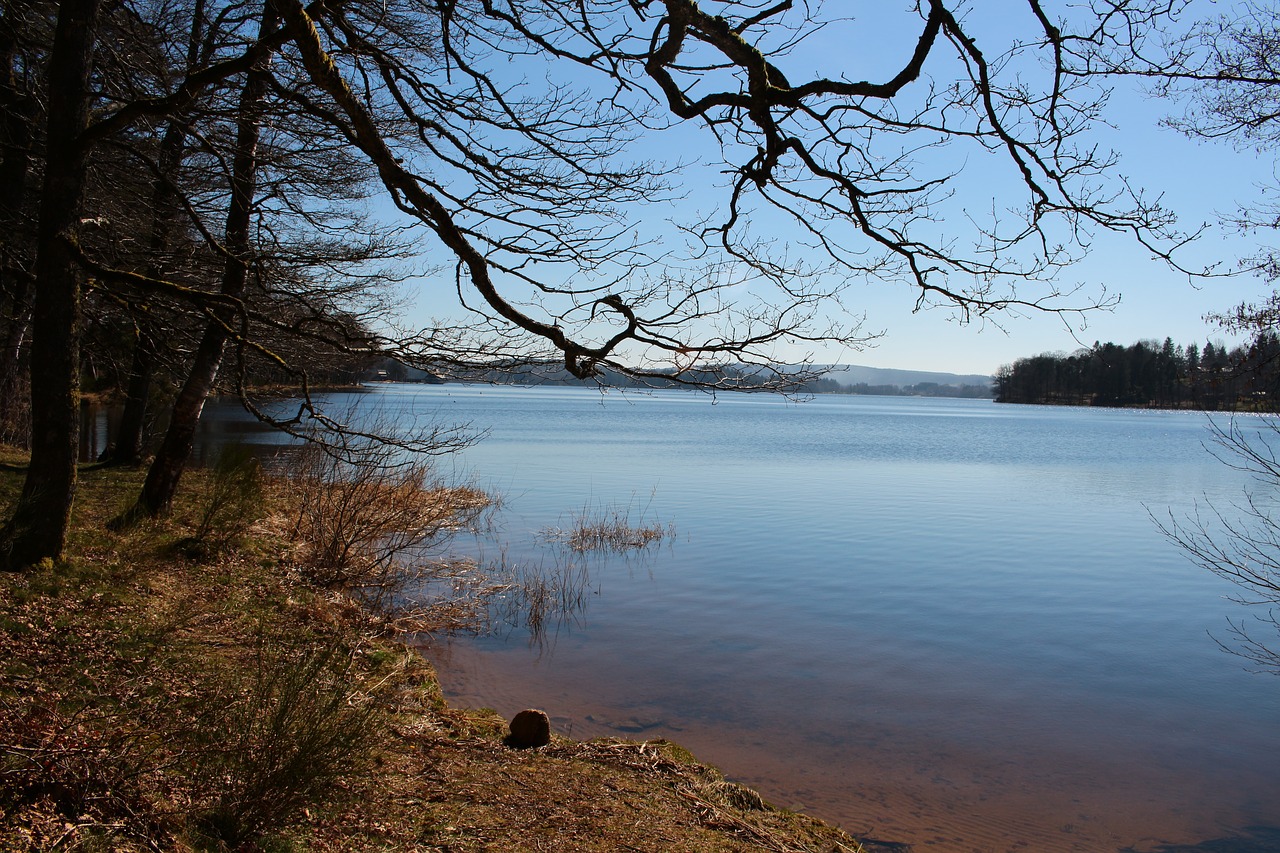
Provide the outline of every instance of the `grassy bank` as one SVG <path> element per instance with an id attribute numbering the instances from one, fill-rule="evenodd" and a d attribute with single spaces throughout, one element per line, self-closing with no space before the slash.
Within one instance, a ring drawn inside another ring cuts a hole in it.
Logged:
<path id="1" fill-rule="evenodd" d="M 858 850 L 856 840 L 808 818 L 775 809 L 669 742 L 571 741 L 555 737 L 549 746 L 522 751 L 505 746 L 506 722 L 489 712 L 452 709 L 443 701 L 432 667 L 396 640 L 395 620 L 369 606 L 367 560 L 360 571 L 322 575 L 300 520 L 306 512 L 297 488 L 194 471 L 171 518 L 119 534 L 106 531 L 105 522 L 128 504 L 140 484 L 140 472 L 90 467 L 83 472 L 70 548 L 64 562 L 0 577 L 0 850 L 234 850 L 609 851 Z M 413 499 L 447 505 L 450 519 L 476 510 L 475 495 L 418 485 Z M 0 455 L 0 508 L 10 506 L 21 485 L 21 457 Z M 424 517 L 440 522 L 439 506 Z"/>

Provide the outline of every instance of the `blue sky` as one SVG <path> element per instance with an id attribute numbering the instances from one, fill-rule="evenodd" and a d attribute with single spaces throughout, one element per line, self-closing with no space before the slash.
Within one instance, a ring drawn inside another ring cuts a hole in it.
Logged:
<path id="1" fill-rule="evenodd" d="M 1086 288 L 1102 286 L 1122 299 L 1113 310 L 1091 312 L 1068 327 L 1058 318 L 1027 316 L 1001 321 L 1002 328 L 960 327 L 935 311 L 911 315 L 911 296 L 875 297 L 872 318 L 881 318 L 887 333 L 876 348 L 855 356 L 870 365 L 985 373 L 1018 357 L 1047 351 L 1070 350 L 1097 340 L 1128 344 L 1140 339 L 1172 337 L 1179 344 L 1231 338 L 1203 319 L 1205 314 L 1263 298 L 1271 288 L 1252 274 L 1190 282 L 1131 240 L 1109 234 L 1098 240 L 1088 258 L 1062 275 L 1064 285 L 1079 281 Z M 1189 228 L 1208 222 L 1209 228 L 1185 254 L 1185 260 L 1202 264 L 1221 261 L 1229 270 L 1240 257 L 1250 255 L 1271 234 L 1241 235 L 1217 223 L 1219 216 L 1259 197 L 1258 182 L 1271 178 L 1273 162 L 1271 155 L 1235 151 L 1230 145 L 1191 139 L 1159 124 L 1162 117 L 1180 106 L 1146 98 L 1132 89 L 1115 93 L 1109 118 L 1117 127 L 1105 135 L 1121 158 L 1116 172 L 1152 192 L 1163 195 L 1166 206 L 1178 213 L 1180 225 Z"/>
<path id="2" fill-rule="evenodd" d="M 952 310 L 937 308 L 915 311 L 917 292 L 908 284 L 897 282 L 858 283 L 845 297 L 848 309 L 866 314 L 865 332 L 884 332 L 874 345 L 858 351 L 820 350 L 812 354 L 817 361 L 963 373 L 989 373 L 1021 356 L 1076 348 L 1100 340 L 1127 344 L 1139 339 L 1172 337 L 1179 344 L 1231 338 L 1204 321 L 1204 314 L 1263 297 L 1270 288 L 1250 275 L 1193 282 L 1150 257 L 1148 251 L 1130 239 L 1101 234 L 1087 258 L 1058 278 L 1064 289 L 1079 284 L 1085 294 L 1105 291 L 1121 296 L 1117 307 L 1064 321 L 1060 316 L 1027 314 L 961 324 Z M 1104 125 L 1094 133 L 1099 144 L 1116 149 L 1121 159 L 1114 173 L 1160 196 L 1186 229 L 1204 222 L 1211 226 L 1183 259 L 1191 266 L 1218 261 L 1230 268 L 1269 235 L 1241 236 L 1216 224 L 1218 215 L 1257 198 L 1259 182 L 1272 177 L 1272 156 L 1233 150 L 1229 145 L 1192 140 L 1159 124 L 1165 114 L 1181 112 L 1181 104 L 1149 99 L 1136 85 L 1117 84 Z M 896 63 L 918 27 L 894 27 L 894 17 L 910 4 L 830 0 L 825 12 L 849 10 L 860 18 L 851 26 L 879 34 L 853 51 L 836 27 L 779 63 L 793 81 L 812 71 L 884 77 L 874 70 L 881 59 Z M 698 139 L 698 128 L 679 127 L 641 143 L 639 156 L 669 156 L 673 151 L 696 165 L 680 177 L 688 197 L 679 204 L 653 211 L 648 215 L 681 217 L 716 206 L 715 167 L 698 169 L 697 159 L 706 155 L 688 147 Z M 981 5 L 984 31 L 996 38 L 1011 36 L 1026 20 L 1023 0 L 999 0 Z M 448 314 L 449 283 L 423 281 L 412 314 L 424 317 Z M 963 204 L 989 208 L 994 200 L 979 190 Z M 1211 14 L 1222 5 L 1200 3 Z"/>
<path id="3" fill-rule="evenodd" d="M 997 318 L 998 325 L 979 322 L 962 327 L 947 311 L 931 310 L 913 313 L 914 293 L 897 285 L 866 292 L 867 326 L 886 332 L 873 348 L 849 355 L 847 361 L 885 367 L 989 373 L 1019 357 L 1048 351 L 1071 350 L 1098 340 L 1127 344 L 1140 339 L 1172 337 L 1179 344 L 1231 338 L 1203 319 L 1205 314 L 1263 298 L 1271 288 L 1250 274 L 1189 282 L 1186 276 L 1173 271 L 1131 239 L 1102 234 L 1083 263 L 1065 271 L 1058 281 L 1066 288 L 1079 282 L 1087 293 L 1101 287 L 1122 298 L 1113 310 L 1092 312 L 1065 324 L 1062 318 L 1042 315 Z M 1189 229 L 1208 222 L 1206 233 L 1182 255 L 1190 267 L 1220 262 L 1228 269 L 1272 235 L 1243 236 L 1218 224 L 1219 215 L 1258 198 L 1258 184 L 1273 177 L 1272 155 L 1236 151 L 1228 144 L 1191 139 L 1160 124 L 1164 116 L 1182 113 L 1183 104 L 1150 98 L 1137 83 L 1117 80 L 1104 121 L 1094 133 L 1099 143 L 1116 151 L 1120 159 L 1114 173 L 1163 198 L 1164 204 L 1178 214 L 1180 226 Z M 1026 6 L 1021 0 L 998 0 L 979 5 L 992 13 L 991 35 L 1012 23 L 1023 21 Z M 1211 16 L 1222 13 L 1229 4 L 1199 2 L 1191 11 Z"/>

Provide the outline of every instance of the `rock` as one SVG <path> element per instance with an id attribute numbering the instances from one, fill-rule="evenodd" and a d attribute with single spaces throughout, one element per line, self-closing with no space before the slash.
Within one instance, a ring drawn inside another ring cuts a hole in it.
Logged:
<path id="1" fill-rule="evenodd" d="M 510 746 L 517 748 L 529 748 L 547 745 L 550 741 L 550 721 L 547 714 L 540 710 L 528 709 L 520 712 L 511 720 L 510 727 L 511 733 L 507 741 Z"/>
<path id="2" fill-rule="evenodd" d="M 622 732 L 632 734 L 643 732 L 655 728 L 664 728 L 676 731 L 681 731 L 678 727 L 673 726 L 663 719 L 641 718 L 633 716 L 622 720 L 615 720 L 593 715 L 587 715 L 585 719 L 589 722 Z"/>

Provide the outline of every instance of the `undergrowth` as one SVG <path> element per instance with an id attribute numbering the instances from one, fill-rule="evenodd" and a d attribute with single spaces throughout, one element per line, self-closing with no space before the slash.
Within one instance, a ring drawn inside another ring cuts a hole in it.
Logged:
<path id="1" fill-rule="evenodd" d="M 66 560 L 0 577 L 0 840 L 0 849 L 154 849 L 171 846 L 210 851 L 258 849 L 305 812 L 338 802 L 367 776 L 380 747 L 390 736 L 383 658 L 367 654 L 385 641 L 367 632 L 367 620 L 347 618 L 315 589 L 290 581 L 287 543 L 253 524 L 280 510 L 280 489 L 270 496 L 255 460 L 234 450 L 213 471 L 197 473 L 171 518 L 117 535 L 102 526 L 141 482 L 139 473 L 89 466 L 82 472 L 76 527 Z M 0 492 L 12 500 L 11 481 Z"/>

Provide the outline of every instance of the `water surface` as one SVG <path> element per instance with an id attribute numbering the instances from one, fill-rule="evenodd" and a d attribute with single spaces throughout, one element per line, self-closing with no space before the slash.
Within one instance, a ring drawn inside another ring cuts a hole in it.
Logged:
<path id="1" fill-rule="evenodd" d="M 522 632 L 438 644 L 430 649 L 452 702 L 495 708 L 508 718 L 523 707 L 545 707 L 563 734 L 675 739 L 779 805 L 803 810 L 863 835 L 936 851 L 1217 849 L 1214 840 L 1251 837 L 1239 850 L 1265 850 L 1280 822 L 1280 680 L 1246 671 L 1209 636 L 1226 637 L 1226 618 L 1248 615 L 1224 598 L 1234 588 L 1191 564 L 1162 538 L 1149 514 L 1184 516 L 1197 503 L 1239 501 L 1249 478 L 1210 457 L 1204 414 L 1001 406 L 985 401 L 825 396 L 799 405 L 766 396 L 716 398 L 683 392 L 603 395 L 586 389 L 390 386 L 373 396 L 395 409 L 483 427 L 488 436 L 449 464 L 507 496 L 500 536 L 512 559 L 537 559 L 534 535 L 584 507 L 632 507 L 633 516 L 675 524 L 676 539 L 642 564 L 614 561 L 594 571 L 589 607 L 547 643 L 530 645 Z"/>

